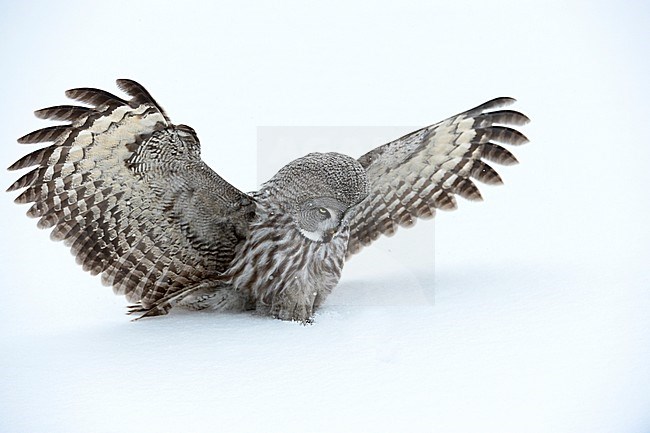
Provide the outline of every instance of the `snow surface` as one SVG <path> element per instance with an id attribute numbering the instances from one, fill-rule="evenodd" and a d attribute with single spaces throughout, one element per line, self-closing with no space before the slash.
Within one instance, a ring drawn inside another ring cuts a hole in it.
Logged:
<path id="1" fill-rule="evenodd" d="M 650 68 L 647 53 L 649 8 L 641 3 L 573 2 L 323 2 L 221 2 L 212 6 L 191 2 L 135 2 L 119 0 L 100 4 L 81 2 L 4 2 L 0 7 L 0 53 L 3 59 L 1 157 L 6 166 L 31 149 L 13 143 L 18 136 L 47 124 L 30 116 L 31 110 L 65 102 L 63 89 L 90 85 L 116 91 L 114 78 L 131 77 L 145 84 L 176 122 L 191 124 L 202 139 L 204 160 L 243 191 L 257 187 L 257 159 L 267 165 L 263 134 L 280 131 L 263 125 L 285 125 L 281 133 L 298 137 L 314 125 L 426 125 L 497 96 L 514 96 L 533 122 L 524 128 L 532 143 L 514 150 L 522 164 L 500 169 L 506 185 L 482 188 L 484 203 L 461 202 L 458 210 L 379 242 L 349 262 L 342 281 L 310 327 L 249 315 L 175 312 L 165 317 L 132 323 L 124 313 L 125 301 L 81 271 L 62 245 L 51 242 L 6 194 L 0 201 L 3 217 L 0 322 L 0 432 L 131 432 L 162 431 L 222 432 L 295 431 L 318 432 L 650 432 L 650 250 L 647 129 Z M 397 136 L 382 129 L 367 128 L 367 146 L 349 151 L 354 155 Z M 1 184 L 8 186 L 18 175 L 4 171 Z"/>

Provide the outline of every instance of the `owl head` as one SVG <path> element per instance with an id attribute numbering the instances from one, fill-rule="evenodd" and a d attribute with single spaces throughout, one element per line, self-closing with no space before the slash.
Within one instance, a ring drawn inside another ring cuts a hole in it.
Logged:
<path id="1" fill-rule="evenodd" d="M 365 170 L 356 159 L 338 153 L 311 153 L 288 164 L 262 186 L 261 193 L 268 196 L 282 211 L 291 215 L 297 224 L 301 234 L 309 240 L 317 242 L 329 242 L 336 233 L 347 223 L 350 209 L 362 201 L 369 193 L 369 185 Z"/>

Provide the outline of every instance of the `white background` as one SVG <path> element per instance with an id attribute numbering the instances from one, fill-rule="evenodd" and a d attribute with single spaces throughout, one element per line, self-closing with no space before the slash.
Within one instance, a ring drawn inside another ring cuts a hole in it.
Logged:
<path id="1" fill-rule="evenodd" d="M 435 261 L 404 273 L 362 254 L 350 262 L 342 282 L 311 327 L 246 315 L 182 313 L 132 324 L 123 313 L 126 302 L 83 272 L 62 245 L 51 242 L 6 194 L 0 200 L 3 216 L 0 321 L 0 432 L 252 431 L 645 432 L 650 430 L 650 278 L 648 99 L 648 52 L 650 9 L 641 2 L 481 2 L 221 1 L 211 6 L 196 2 L 112 2 L 4 2 L 0 4 L 1 108 L 1 162 L 6 166 L 33 148 L 15 144 L 16 137 L 47 124 L 32 117 L 31 110 L 65 102 L 64 89 L 90 85 L 115 91 L 114 78 L 128 77 L 143 82 L 176 122 L 191 124 L 202 138 L 204 159 L 221 175 L 243 190 L 256 189 L 257 127 L 268 125 L 301 126 L 427 125 L 497 96 L 514 96 L 533 122 L 524 129 L 532 143 L 514 150 L 522 164 L 500 170 L 506 186 L 482 188 L 485 203 L 461 202 L 459 210 L 436 217 Z M 431 221 L 389 239 L 384 247 L 431 254 Z M 425 296 L 418 302 L 413 280 L 435 288 L 435 303 Z M 1 184 L 8 186 L 19 174 L 2 172 Z"/>

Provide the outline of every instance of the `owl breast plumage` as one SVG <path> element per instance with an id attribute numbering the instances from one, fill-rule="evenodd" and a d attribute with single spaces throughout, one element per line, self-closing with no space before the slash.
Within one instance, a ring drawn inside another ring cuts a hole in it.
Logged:
<path id="1" fill-rule="evenodd" d="M 511 165 L 517 160 L 502 144 L 519 145 L 528 140 L 513 127 L 528 122 L 527 117 L 517 111 L 498 109 L 515 101 L 501 97 L 372 150 L 358 159 L 336 153 L 312 153 L 289 163 L 258 190 L 247 195 L 226 182 L 201 160 L 199 139 L 191 127 L 175 124 L 142 86 L 131 80 L 118 80 L 118 86 L 132 98 L 127 100 L 98 89 L 80 88 L 65 93 L 89 106 L 58 106 L 36 111 L 38 117 L 69 122 L 39 130 L 18 139 L 22 143 L 52 143 L 19 159 L 9 170 L 33 168 L 10 186 L 9 191 L 24 189 L 15 202 L 33 203 L 27 215 L 39 218 L 39 227 L 52 228 L 51 237 L 66 242 L 86 272 L 102 275 L 102 281 L 134 303 L 129 311 L 145 317 L 164 314 L 176 306 L 196 309 L 249 310 L 287 320 L 308 322 L 338 283 L 346 259 L 382 235 L 392 235 L 399 226 L 406 227 L 434 215 L 436 209 L 449 210 L 456 207 L 455 195 L 474 200 L 482 198 L 474 182 L 501 183 L 499 175 L 485 161 Z"/>

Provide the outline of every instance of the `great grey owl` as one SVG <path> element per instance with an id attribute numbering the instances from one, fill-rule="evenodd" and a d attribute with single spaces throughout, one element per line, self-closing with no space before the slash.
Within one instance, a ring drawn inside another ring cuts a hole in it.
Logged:
<path id="1" fill-rule="evenodd" d="M 94 88 L 69 89 L 65 95 L 88 106 L 61 105 L 35 111 L 36 117 L 68 122 L 36 131 L 19 138 L 19 143 L 52 143 L 19 159 L 8 170 L 16 170 L 36 166 L 7 188 L 11 191 L 24 189 L 15 202 L 33 203 L 27 214 L 38 219 L 39 228 L 52 228 L 51 239 L 65 241 L 85 271 L 102 275 L 102 282 L 134 303 L 130 312 L 148 316 L 166 314 L 174 305 L 193 309 L 252 310 L 282 319 L 308 322 L 338 282 L 346 259 L 384 234 L 392 235 L 398 226 L 409 227 L 418 219 L 433 218 L 436 209 L 448 210 L 456 208 L 455 194 L 474 201 L 482 198 L 472 178 L 491 185 L 501 183 L 500 177 L 484 160 L 506 165 L 518 162 L 501 144 L 520 145 L 528 139 L 510 126 L 527 124 L 528 118 L 517 111 L 498 109 L 514 102 L 512 98 L 497 98 L 431 126 L 416 131 L 376 148 L 357 159 L 337 153 L 311 153 L 289 163 L 255 192 L 246 194 L 229 184 L 200 160 L 200 143 L 193 128 L 174 124 L 145 88 L 133 80 L 120 79 L 116 85 L 132 98 L 128 100 Z"/>

